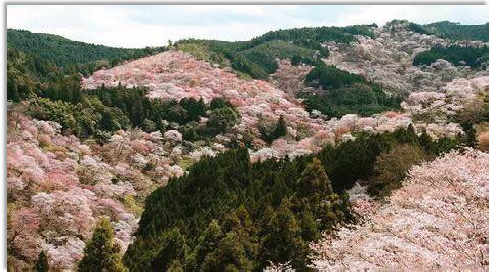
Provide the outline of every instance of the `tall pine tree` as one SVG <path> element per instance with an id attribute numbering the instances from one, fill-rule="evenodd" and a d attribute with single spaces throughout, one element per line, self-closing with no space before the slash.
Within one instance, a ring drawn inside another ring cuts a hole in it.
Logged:
<path id="1" fill-rule="evenodd" d="M 49 269 L 48 258 L 44 250 L 40 252 L 38 259 L 35 266 L 37 272 L 47 272 L 51 271 Z"/>
<path id="2" fill-rule="evenodd" d="M 87 244 L 84 250 L 84 256 L 78 266 L 78 271 L 93 272 L 121 272 L 125 270 L 121 260 L 120 249 L 119 245 L 118 245 L 113 242 L 114 234 L 112 227 L 107 219 L 103 218 L 99 222 L 90 241 Z"/>

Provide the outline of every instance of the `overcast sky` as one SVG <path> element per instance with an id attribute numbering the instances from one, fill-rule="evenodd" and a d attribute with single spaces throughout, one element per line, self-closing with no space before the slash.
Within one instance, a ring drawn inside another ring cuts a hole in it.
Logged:
<path id="1" fill-rule="evenodd" d="M 304 6 L 282 5 L 272 6 L 250 5 L 246 6 L 234 5 L 170 6 L 160 5 L 156 6 L 116 5 L 69 6 L 57 5 L 46 6 L 36 5 L 7 5 L 7 27 L 38 32 L 57 34 L 73 40 L 120 47 L 163 46 L 170 40 L 175 41 L 186 38 L 202 38 L 234 41 L 239 40 L 247 40 L 271 30 L 308 26 L 340 26 L 375 23 L 379 25 L 394 19 L 405 19 L 418 23 L 427 23 L 445 20 L 467 24 L 482 24 L 488 21 L 488 6 L 397 6 L 393 5 L 375 6 L 350 5 L 344 6 Z"/>

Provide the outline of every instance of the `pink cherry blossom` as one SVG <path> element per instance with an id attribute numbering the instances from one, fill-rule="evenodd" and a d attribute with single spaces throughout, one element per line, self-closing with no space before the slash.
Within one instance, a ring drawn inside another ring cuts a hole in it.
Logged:
<path id="1" fill-rule="evenodd" d="M 311 245 L 313 252 L 313 267 L 321 271 L 402 271 L 406 270 L 423 271 L 488 271 L 488 218 L 489 214 L 488 203 L 489 188 L 488 179 L 488 154 L 469 149 L 462 153 L 454 151 L 435 160 L 412 168 L 409 172 L 409 178 L 403 182 L 403 187 L 393 192 L 387 203 L 378 208 L 373 214 L 369 213 L 365 222 L 351 227 L 342 227 L 333 235 L 326 235 L 324 239 Z"/>

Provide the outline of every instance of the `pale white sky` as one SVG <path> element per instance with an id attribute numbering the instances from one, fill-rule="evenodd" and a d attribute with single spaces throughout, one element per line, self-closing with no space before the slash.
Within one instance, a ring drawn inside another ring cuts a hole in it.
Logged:
<path id="1" fill-rule="evenodd" d="M 88 5 L 84 6 L 66 5 L 7 5 L 7 27 L 61 35 L 69 39 L 111 46 L 128 47 L 161 46 L 167 44 L 168 39 L 174 41 L 186 38 L 202 38 L 234 41 L 247 40 L 271 30 L 310 26 L 339 26 L 376 23 L 380 25 L 393 19 L 405 19 L 418 23 L 428 23 L 447 20 L 464 24 L 482 24 L 488 22 L 488 6 L 457 6 L 443 5 L 439 6 L 397 5 L 342 5 L 306 6 L 284 5 L 269 6 L 255 5 L 215 5 L 175 6 L 155 5 L 151 6 L 137 5 Z"/>

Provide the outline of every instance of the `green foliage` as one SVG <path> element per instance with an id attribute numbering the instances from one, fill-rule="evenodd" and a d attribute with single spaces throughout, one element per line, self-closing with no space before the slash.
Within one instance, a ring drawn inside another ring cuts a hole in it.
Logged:
<path id="1" fill-rule="evenodd" d="M 305 83 L 311 86 L 319 88 L 320 87 L 324 89 L 334 89 L 342 87 L 354 83 L 365 83 L 366 81 L 362 76 L 339 69 L 334 66 L 328 66 L 322 62 L 318 62 L 315 67 L 307 74 L 305 79 Z"/>
<path id="2" fill-rule="evenodd" d="M 377 185 L 384 190 L 396 187 L 409 162 L 415 163 L 414 159 L 420 159 L 421 153 L 433 156 L 434 152 L 453 148 L 463 143 L 463 139 L 450 140 L 426 141 L 426 148 L 421 148 L 421 139 L 411 127 L 378 134 L 360 133 L 355 140 L 341 143 L 334 147 L 328 146 L 316 155 L 303 156 L 293 159 L 272 159 L 257 163 L 250 163 L 247 148 L 232 149 L 215 157 L 206 157 L 188 168 L 188 173 L 182 177 L 171 179 L 167 186 L 158 189 L 148 196 L 134 243 L 129 246 L 124 258 L 125 264 L 131 270 L 152 270 L 153 262 L 167 262 L 161 269 L 170 269 L 175 266 L 186 271 L 260 271 L 268 264 L 268 260 L 282 263 L 290 261 L 296 270 L 309 270 L 309 248 L 308 243 L 320 239 L 322 231 L 330 231 L 340 223 L 353 221 L 345 190 L 352 187 L 356 180 L 380 177 L 385 179 L 388 185 Z M 168 244 L 158 235 L 166 235 L 178 229 L 183 240 L 169 251 L 164 259 L 157 259 L 159 252 Z M 397 165 L 391 166 L 394 161 Z"/>
<path id="3" fill-rule="evenodd" d="M 231 66 L 233 69 L 246 74 L 250 76 L 255 79 L 264 79 L 268 78 L 268 74 L 263 68 L 258 65 L 254 63 L 245 56 L 242 53 L 222 48 L 224 49 L 219 49 L 230 62 Z"/>
<path id="4" fill-rule="evenodd" d="M 211 110 L 228 107 L 234 109 L 235 107 L 229 102 L 220 97 L 215 97 L 210 101 L 209 108 Z"/>
<path id="5" fill-rule="evenodd" d="M 211 50 L 209 43 L 205 43 L 204 41 L 191 39 L 189 40 L 184 40 L 177 43 L 176 44 L 177 49 L 192 54 L 196 58 L 208 62 L 212 64 L 216 64 L 222 67 L 226 65 L 228 60 L 220 53 Z"/>
<path id="6" fill-rule="evenodd" d="M 356 113 L 362 116 L 367 116 L 384 111 L 400 108 L 399 107 L 402 98 L 386 95 L 376 83 L 369 82 L 359 75 L 347 72 L 339 69 L 334 66 L 328 66 L 320 61 L 316 66 L 305 78 L 305 83 L 311 86 L 328 90 L 326 93 L 321 91 L 314 95 L 307 95 L 303 102 L 308 111 L 317 110 L 328 116 L 328 118 L 335 117 L 340 117 L 349 113 Z"/>
<path id="7" fill-rule="evenodd" d="M 212 135 L 217 135 L 215 134 L 223 133 L 229 128 L 235 125 L 240 118 L 238 113 L 233 109 L 229 107 L 224 107 L 222 108 L 214 109 L 210 115 L 209 119 L 207 122 L 207 128 Z"/>
<path id="8" fill-rule="evenodd" d="M 304 63 L 309 64 L 314 64 L 315 62 L 314 56 L 317 54 L 314 50 L 298 46 L 284 41 L 276 40 L 271 40 L 273 41 L 268 41 L 246 50 L 242 52 L 247 58 L 261 67 L 269 74 L 273 73 L 277 70 L 278 66 L 274 58 L 285 59 L 291 59 L 295 56 L 301 59 Z"/>
<path id="9" fill-rule="evenodd" d="M 464 136 L 459 136 L 456 138 L 442 138 L 438 140 L 433 142 L 433 144 L 431 148 L 431 154 L 437 156 L 441 155 L 450 151 L 458 147 L 464 146 L 466 140 L 465 140 Z"/>
<path id="10" fill-rule="evenodd" d="M 107 60 L 106 62 L 115 62 L 130 59 L 134 59 L 157 53 L 164 50 L 164 47 L 155 48 L 135 49 L 116 48 L 74 41 L 56 35 L 40 33 L 34 33 L 23 30 L 7 29 L 7 47 L 17 49 L 27 53 L 37 55 L 43 59 L 48 60 L 57 66 L 67 68 L 71 66 L 83 65 L 90 63 L 94 63 L 94 67 L 96 61 Z"/>
<path id="11" fill-rule="evenodd" d="M 336 27 L 324 27 L 306 28 L 272 31 L 248 41 L 230 42 L 211 40 L 194 40 L 196 39 L 183 40 L 176 43 L 177 48 L 193 55 L 199 59 L 221 66 L 229 65 L 241 74 L 245 74 L 256 79 L 265 79 L 279 67 L 274 58 L 286 59 L 287 58 L 295 60 L 294 64 L 314 64 L 319 57 L 328 57 L 328 50 L 321 46 L 321 42 L 332 41 L 347 43 L 355 40 L 354 35 L 357 34 L 373 37 L 374 35 L 368 26 L 360 25 L 362 26 Z"/>
<path id="12" fill-rule="evenodd" d="M 81 79 L 79 75 L 75 74 L 70 75 L 66 75 L 54 81 L 44 84 L 43 87 L 39 88 L 38 91 L 39 96 L 51 99 L 52 101 L 60 100 L 74 104 L 81 102 L 83 97 L 83 93 L 81 90 L 80 83 Z"/>
<path id="13" fill-rule="evenodd" d="M 146 132 L 152 132 L 156 130 L 156 125 L 153 121 L 148 119 L 144 119 L 142 123 L 142 130 L 144 130 Z"/>
<path id="14" fill-rule="evenodd" d="M 81 129 L 76 119 L 77 114 L 76 107 L 72 104 L 61 101 L 52 101 L 46 98 L 38 98 L 30 101 L 28 110 L 28 114 L 37 119 L 44 120 L 49 120 L 58 122 L 62 127 L 62 129 L 74 134 L 79 134 Z"/>
<path id="15" fill-rule="evenodd" d="M 333 190 L 332 191 L 331 183 L 328 178 L 321 162 L 318 158 L 314 158 L 313 162 L 308 164 L 304 171 L 302 172 L 300 177 L 297 183 L 299 188 L 299 195 L 306 197 L 318 203 L 322 201 L 326 196 L 332 194 Z"/>
<path id="16" fill-rule="evenodd" d="M 298 55 L 299 54 L 294 54 L 291 59 L 291 64 L 292 66 L 296 66 L 300 64 L 301 64 L 302 60 L 303 62 L 302 56 Z"/>
<path id="17" fill-rule="evenodd" d="M 119 245 L 113 242 L 114 234 L 112 226 L 107 219 L 103 218 L 99 222 L 90 240 L 84 249 L 84 256 L 78 265 L 78 271 L 97 272 L 107 271 L 114 272 L 118 272 L 125 271 L 125 268 L 122 263 L 120 254 L 120 249 Z"/>
<path id="18" fill-rule="evenodd" d="M 374 196 L 382 197 L 390 194 L 392 190 L 396 189 L 401 187 L 401 183 L 406 176 L 408 170 L 414 165 L 418 164 L 425 159 L 425 153 L 420 147 L 410 144 L 405 144 L 394 148 L 390 151 L 379 156 L 377 158 L 374 168 L 374 175 L 369 182 L 368 193 Z"/>
<path id="19" fill-rule="evenodd" d="M 48 78 L 56 74 L 56 67 L 55 67 L 46 61 L 32 54 L 27 54 L 16 49 L 7 48 L 7 99 L 16 102 L 30 98 L 35 94 L 36 87 L 36 83 L 43 79 Z"/>
<path id="20" fill-rule="evenodd" d="M 478 40 L 486 42 L 490 41 L 489 40 L 489 23 L 484 24 L 480 25 L 462 25 L 459 23 L 454 23 L 447 21 L 443 21 L 420 26 L 422 28 L 428 33 L 435 34 L 443 38 L 447 38 L 453 40 Z"/>
<path id="21" fill-rule="evenodd" d="M 179 103 L 186 110 L 187 114 L 187 120 L 194 121 L 199 121 L 199 117 L 205 115 L 206 107 L 206 106 L 202 97 L 199 101 L 194 98 L 188 98 L 184 97 L 186 98 L 181 99 Z M 212 101 L 215 99 L 214 97 Z"/>
<path id="22" fill-rule="evenodd" d="M 167 272 L 184 272 L 183 267 L 180 261 L 176 260 L 173 260 L 167 270 Z"/>
<path id="23" fill-rule="evenodd" d="M 444 59 L 454 64 L 455 66 L 460 65 L 460 62 L 464 61 L 467 66 L 478 67 L 488 63 L 488 54 L 489 50 L 487 46 L 479 48 L 475 47 L 463 47 L 454 45 L 456 46 L 442 47 L 434 47 L 429 50 L 418 53 L 414 58 L 413 63 L 414 66 L 423 65 L 430 65 L 438 59 Z"/>
<path id="24" fill-rule="evenodd" d="M 297 217 L 290 209 L 291 205 L 287 199 L 283 199 L 280 205 L 269 219 L 264 229 L 269 232 L 262 239 L 262 246 L 261 255 L 271 261 L 276 262 L 283 262 L 292 261 L 292 266 L 298 270 L 306 270 L 306 266 L 308 262 L 307 257 L 309 250 L 308 244 L 302 237 L 302 231 Z"/>
<path id="25" fill-rule="evenodd" d="M 274 140 L 287 134 L 287 125 L 283 116 L 284 115 L 281 115 L 278 120 L 275 124 L 271 124 L 264 120 L 265 119 L 260 119 L 259 124 L 259 130 L 261 134 L 261 138 L 268 143 L 270 143 Z"/>
<path id="26" fill-rule="evenodd" d="M 320 42 L 332 41 L 344 43 L 349 43 L 355 40 L 354 34 L 364 35 L 374 37 L 374 35 L 368 26 L 359 25 L 361 26 L 337 27 L 309 27 L 288 29 L 286 30 L 271 31 L 253 39 L 245 44 L 246 47 L 252 47 L 268 41 L 279 40 L 293 43 L 294 45 L 317 50 L 321 50 Z"/>
<path id="27" fill-rule="evenodd" d="M 49 268 L 48 258 L 44 250 L 42 251 L 41 251 L 35 264 L 35 268 L 37 272 L 48 272 L 50 271 Z"/>
<path id="28" fill-rule="evenodd" d="M 193 141 L 197 139 L 199 136 L 197 132 L 198 126 L 199 125 L 195 122 L 191 122 L 179 128 L 179 130 L 182 134 L 182 138 L 185 140 L 189 141 Z"/>
<path id="29" fill-rule="evenodd" d="M 252 271 L 253 262 L 248 259 L 246 253 L 245 249 L 241 242 L 237 233 L 233 232 L 228 232 L 220 241 L 216 249 L 209 253 L 206 256 L 201 269 L 204 271 L 218 271 L 222 270 L 227 271 L 241 271 L 245 272 L 248 271 Z"/>
<path id="30" fill-rule="evenodd" d="M 166 101 L 152 100 L 145 96 L 147 90 L 143 88 L 125 88 L 121 86 L 111 88 L 101 87 L 87 91 L 89 95 L 97 97 L 105 105 L 120 109 L 124 115 L 130 120 L 132 126 L 141 128 L 148 132 L 156 130 L 166 131 L 166 125 L 161 121 L 175 122 L 181 125 L 180 130 L 185 135 L 185 139 L 190 140 L 195 140 L 198 136 L 198 126 L 197 121 L 206 116 L 207 106 L 201 97 L 198 101 L 194 98 L 182 98 L 179 102 L 175 100 Z M 221 98 L 213 98 L 208 108 L 212 110 L 209 119 L 208 127 L 211 134 L 216 134 L 224 132 L 238 121 L 239 117 L 237 112 L 232 104 Z"/>
<path id="31" fill-rule="evenodd" d="M 239 120 L 239 114 L 233 105 L 221 98 L 214 98 L 208 107 L 204 102 L 202 98 L 198 100 L 194 98 L 182 98 L 179 102 L 175 100 L 168 101 L 152 100 L 145 96 L 147 91 L 144 87 L 127 88 L 120 86 L 108 88 L 103 85 L 95 89 L 87 90 L 80 90 L 77 77 L 66 77 L 60 82 L 51 82 L 39 95 L 47 98 L 32 96 L 27 113 L 38 119 L 55 121 L 61 124 L 66 133 L 72 133 L 83 138 L 94 137 L 103 142 L 107 134 L 122 129 L 138 127 L 147 132 L 152 132 L 157 130 L 165 131 L 169 122 L 174 122 L 181 125 L 179 129 L 185 136 L 186 140 L 194 140 L 198 138 L 225 132 Z M 206 117 L 208 108 L 212 109 L 207 129 L 201 129 L 197 122 L 202 117 Z"/>
<path id="32" fill-rule="evenodd" d="M 170 268 L 175 268 L 181 266 L 182 262 L 184 262 L 186 256 L 188 252 L 188 248 L 186 245 L 185 239 L 181 233 L 180 233 L 179 229 L 176 228 L 171 230 L 164 232 L 159 238 L 162 244 L 157 252 L 154 260 L 152 261 L 150 269 L 145 269 L 145 271 L 151 271 L 162 272 L 166 271 Z M 139 269 L 139 271 L 144 271 L 144 269 Z"/>
<path id="33" fill-rule="evenodd" d="M 315 163 L 314 171 L 302 173 L 311 157 L 300 158 L 294 161 L 282 160 L 278 162 L 273 160 L 262 163 L 250 164 L 247 148 L 240 148 L 231 150 L 213 158 L 206 158 L 189 168 L 189 173 L 183 177 L 172 179 L 166 187 L 158 189 L 148 197 L 135 243 L 130 246 L 125 256 L 125 263 L 131 270 L 144 269 L 136 267 L 145 265 L 144 260 L 153 261 L 155 256 L 149 257 L 149 248 L 158 234 L 179 228 L 192 251 L 181 264 L 185 271 L 214 271 L 237 270 L 241 271 L 262 270 L 267 264 L 267 260 L 277 259 L 282 261 L 293 260 L 299 269 L 306 269 L 307 240 L 318 239 L 322 229 L 330 228 L 324 223 L 318 225 L 307 220 L 302 216 L 311 214 L 311 221 L 332 216 L 335 223 L 350 219 L 346 198 L 337 198 L 340 212 L 335 213 L 333 208 L 323 207 L 321 198 L 330 193 L 330 183 L 321 165 Z M 310 178 L 321 176 L 317 185 L 306 188 L 303 184 L 308 178 L 303 179 L 301 173 Z M 282 201 L 293 195 L 297 196 L 292 202 Z M 307 201 L 312 201 L 316 204 L 308 205 Z"/>
<path id="34" fill-rule="evenodd" d="M 77 104 L 82 98 L 82 93 L 79 86 L 79 73 L 87 75 L 102 67 L 107 67 L 129 59 L 134 59 L 164 51 L 164 47 L 157 48 L 131 49 L 115 48 L 73 41 L 56 35 L 35 33 L 22 30 L 7 29 L 7 98 L 15 102 L 31 98 L 36 95 L 54 100 L 61 100 Z"/>
<path id="35" fill-rule="evenodd" d="M 433 34 L 427 30 L 423 26 L 410 22 L 408 25 L 408 29 L 416 33 L 425 34 L 426 34 L 428 35 Z"/>
<path id="36" fill-rule="evenodd" d="M 468 147 L 470 147 L 474 148 L 478 145 L 477 138 L 477 132 L 472 123 L 465 123 L 461 125 L 465 134 L 464 138 L 465 140 L 465 145 Z"/>

